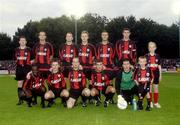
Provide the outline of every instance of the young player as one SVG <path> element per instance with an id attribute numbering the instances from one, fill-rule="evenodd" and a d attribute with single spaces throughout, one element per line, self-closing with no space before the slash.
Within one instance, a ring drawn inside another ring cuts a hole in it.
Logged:
<path id="1" fill-rule="evenodd" d="M 81 38 L 82 42 L 78 47 L 78 55 L 81 66 L 82 65 L 84 73 L 85 73 L 86 79 L 87 77 L 90 81 L 91 77 L 91 74 L 93 65 L 93 61 L 95 57 L 95 48 L 92 44 L 88 43 L 89 35 L 90 34 L 86 31 L 82 31 L 81 34 Z"/>
<path id="2" fill-rule="evenodd" d="M 32 67 L 32 72 L 28 75 L 30 75 L 28 80 L 27 78 L 24 83 L 23 87 L 24 93 L 25 91 L 26 98 L 28 101 L 28 106 L 31 107 L 32 99 L 33 97 L 37 98 L 35 97 L 40 96 L 41 98 L 41 104 L 42 108 L 45 108 L 44 96 L 46 91 L 46 89 L 44 85 L 44 79 L 40 74 L 38 70 L 38 69 L 37 65 L 33 64 Z"/>
<path id="3" fill-rule="evenodd" d="M 129 28 L 124 28 L 122 33 L 123 37 L 124 38 L 116 42 L 115 48 L 116 50 L 116 56 L 117 54 L 119 64 L 117 65 L 121 66 L 122 64 L 122 60 L 126 58 L 128 58 L 133 66 L 135 65 L 137 56 L 136 47 L 135 42 L 130 39 L 130 37 L 131 33 Z"/>
<path id="4" fill-rule="evenodd" d="M 15 49 L 15 53 L 16 65 L 16 78 L 15 78 L 18 82 L 18 96 L 19 100 L 17 104 L 17 105 L 21 105 L 23 101 L 21 100 L 20 95 L 22 93 L 22 89 L 23 83 L 26 78 L 27 73 L 31 70 L 31 60 L 30 62 L 31 56 L 31 52 L 30 48 L 26 46 L 27 42 L 25 37 L 23 36 L 22 35 L 19 39 L 19 45 L 20 45 L 19 47 Z"/>
<path id="5" fill-rule="evenodd" d="M 115 74 L 114 65 L 114 57 L 115 53 L 113 44 L 108 41 L 109 35 L 107 31 L 103 31 L 101 34 L 102 42 L 98 44 L 96 48 L 97 48 L 96 59 L 100 59 L 105 67 L 107 68 L 105 69 L 104 69 L 107 74 L 109 75 L 109 79 L 112 80 L 115 76 L 116 72 Z"/>
<path id="6" fill-rule="evenodd" d="M 82 98 L 82 106 L 85 107 L 87 106 L 86 101 L 87 99 L 90 95 L 90 91 L 87 87 L 86 89 L 86 79 L 84 74 L 83 71 L 79 70 L 80 62 L 79 64 L 79 59 L 77 58 L 73 58 L 72 67 L 73 68 L 72 71 L 69 72 L 68 78 L 70 82 L 70 87 L 69 94 L 70 92 L 70 97 L 67 102 L 67 107 L 69 108 L 73 108 L 75 104 L 75 103 L 78 99 L 80 95 Z"/>
<path id="7" fill-rule="evenodd" d="M 122 64 L 122 71 L 119 72 L 116 77 L 115 86 L 117 94 L 117 95 L 121 95 L 127 102 L 128 104 L 132 104 L 132 102 L 134 95 L 138 95 L 138 89 L 136 83 L 135 85 L 135 80 L 134 82 L 132 75 L 133 77 L 133 72 L 131 68 L 131 65 L 129 59 L 123 59 Z"/>
<path id="8" fill-rule="evenodd" d="M 68 77 L 69 72 L 71 68 L 71 63 L 73 58 L 77 56 L 77 48 L 73 42 L 72 43 L 73 39 L 73 34 L 70 32 L 69 31 L 66 35 L 66 43 L 60 46 L 59 53 L 59 57 L 60 61 L 62 64 L 64 70 L 63 71 L 64 76 L 67 77 Z"/>
<path id="9" fill-rule="evenodd" d="M 51 74 L 48 75 L 48 86 L 49 90 L 45 93 L 45 99 L 49 101 L 48 106 L 49 107 L 51 107 L 54 102 L 53 100 L 58 97 L 60 97 L 62 100 L 63 105 L 66 106 L 66 102 L 69 96 L 69 92 L 66 89 L 66 83 L 64 77 L 65 76 L 61 73 L 60 68 L 60 66 L 57 60 L 54 60 L 51 65 Z"/>
<path id="10" fill-rule="evenodd" d="M 34 63 L 38 65 L 38 68 L 43 77 L 46 79 L 48 75 L 50 72 L 49 73 L 50 65 L 50 64 L 53 58 L 54 53 L 53 46 L 52 47 L 51 43 L 47 42 L 46 39 L 46 33 L 44 31 L 40 31 L 39 34 L 39 42 L 34 45 L 33 49 L 34 57 L 35 55 Z"/>
<path id="11" fill-rule="evenodd" d="M 107 107 L 108 105 L 108 101 L 113 98 L 115 92 L 115 88 L 114 88 L 110 85 L 110 81 L 109 80 L 108 75 L 105 74 L 103 70 L 103 64 L 101 60 L 96 60 L 95 65 L 95 71 L 96 72 L 92 73 L 90 84 L 91 84 L 91 96 L 96 100 L 95 104 L 97 105 L 95 106 L 99 106 L 100 101 L 101 93 L 105 96 L 104 107 Z"/>
<path id="12" fill-rule="evenodd" d="M 154 76 L 153 89 L 154 87 L 154 106 L 157 108 L 161 108 L 161 106 L 158 102 L 159 93 L 158 89 L 158 85 L 162 78 L 161 67 L 160 60 L 160 56 L 157 54 L 155 52 L 157 48 L 157 47 L 155 42 L 149 42 L 148 45 L 149 52 L 150 53 L 146 54 L 147 62 L 148 67 L 150 68 Z M 152 97 L 152 83 L 151 85 L 150 90 L 151 104 L 151 108 L 153 108 Z"/>
<path id="13" fill-rule="evenodd" d="M 138 103 L 138 108 L 139 110 L 143 110 L 143 105 L 142 105 L 144 97 L 146 96 L 147 100 L 147 104 L 146 111 L 150 111 L 150 97 L 149 93 L 150 89 L 150 85 L 153 81 L 154 77 L 149 67 L 146 66 L 147 62 L 147 60 L 145 56 L 141 56 L 141 58 L 140 56 L 138 61 L 139 65 L 139 68 L 136 69 L 134 75 L 134 79 L 138 87 L 138 98 L 139 96 Z"/>

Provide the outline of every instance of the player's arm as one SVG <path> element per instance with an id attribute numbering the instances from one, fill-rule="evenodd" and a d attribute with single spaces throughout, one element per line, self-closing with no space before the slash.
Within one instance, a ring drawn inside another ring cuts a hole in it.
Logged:
<path id="1" fill-rule="evenodd" d="M 138 86 L 139 85 L 138 78 L 138 69 L 139 71 L 138 67 L 134 72 L 133 75 L 133 79 L 136 85 Z"/>
<path id="2" fill-rule="evenodd" d="M 50 49 L 50 61 L 52 62 L 54 55 L 54 50 L 53 45 L 49 43 Z"/>
<path id="3" fill-rule="evenodd" d="M 99 59 L 100 58 L 99 45 L 98 43 L 96 46 L 96 59 Z"/>
<path id="4" fill-rule="evenodd" d="M 94 76 L 95 75 L 91 74 L 91 79 L 89 83 L 89 89 L 92 89 L 94 86 L 93 87 L 94 83 Z"/>
<path id="5" fill-rule="evenodd" d="M 159 75 L 159 81 L 163 80 L 162 79 L 162 69 L 161 65 L 160 56 L 158 56 L 159 60 L 158 58 L 158 65 L 159 73 L 160 77 Z"/>
<path id="6" fill-rule="evenodd" d="M 47 80 L 47 85 L 50 90 L 52 85 L 51 82 L 51 75 L 49 73 Z"/>
<path id="7" fill-rule="evenodd" d="M 106 86 L 110 85 L 110 81 L 107 75 L 105 75 L 105 82 Z"/>
<path id="8" fill-rule="evenodd" d="M 63 59 L 63 52 L 62 54 L 63 46 L 65 44 L 61 44 L 63 45 L 60 45 L 59 52 L 59 58 L 61 62 Z"/>
<path id="9" fill-rule="evenodd" d="M 28 83 L 30 80 L 31 79 L 26 79 L 23 85 L 23 90 L 25 91 L 27 87 Z"/>
<path id="10" fill-rule="evenodd" d="M 133 43 L 132 54 L 133 64 L 137 63 L 136 62 L 137 56 L 137 48 L 135 43 Z"/>
<path id="11" fill-rule="evenodd" d="M 121 93 L 121 88 L 120 90 L 121 86 L 122 74 L 121 70 L 117 75 L 116 78 L 115 83 L 115 87 L 117 95 L 120 95 Z"/>
<path id="12" fill-rule="evenodd" d="M 85 88 L 86 86 L 86 79 L 84 74 L 82 72 L 82 87 Z"/>
<path id="13" fill-rule="evenodd" d="M 61 77 L 62 85 L 62 89 L 66 89 L 66 82 L 63 74 L 61 72 Z"/>

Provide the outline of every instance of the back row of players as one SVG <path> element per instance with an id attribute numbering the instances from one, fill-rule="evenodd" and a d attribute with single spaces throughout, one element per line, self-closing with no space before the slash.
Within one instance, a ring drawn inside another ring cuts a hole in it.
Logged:
<path id="1" fill-rule="evenodd" d="M 104 107 L 108 107 L 108 101 L 112 99 L 116 91 L 119 97 L 123 97 L 130 105 L 135 94 L 139 97 L 138 103 L 138 107 L 141 111 L 143 109 L 142 104 L 143 98 L 147 96 L 147 104 L 146 111 L 153 107 L 152 98 L 152 84 L 153 82 L 154 94 L 154 104 L 157 108 L 161 107 L 158 101 L 158 84 L 161 79 L 161 68 L 159 55 L 155 53 L 156 45 L 154 42 L 149 42 L 148 47 L 149 53 L 144 56 L 139 57 L 138 64 L 136 64 L 137 56 L 136 45 L 130 38 L 130 29 L 124 28 L 122 32 L 124 38 L 116 42 L 115 46 L 107 40 L 109 36 L 107 31 L 103 31 L 101 34 L 102 41 L 95 46 L 89 43 L 88 44 L 89 35 L 87 31 L 82 31 L 81 36 L 82 43 L 78 46 L 73 43 L 73 34 L 69 32 L 66 35 L 66 43 L 60 46 L 59 53 L 59 59 L 54 61 L 53 57 L 54 53 L 52 44 L 46 41 L 46 33 L 43 31 L 39 32 L 39 41 L 34 46 L 32 50 L 26 46 L 27 41 L 25 37 L 20 37 L 19 42 L 20 46 L 15 51 L 15 57 L 17 61 L 16 75 L 16 79 L 18 82 L 18 94 L 19 100 L 18 105 L 22 104 L 23 100 L 27 101 L 30 108 L 32 103 L 37 104 L 37 96 L 41 96 L 41 104 L 44 109 L 46 99 L 48 102 L 48 108 L 54 103 L 54 99 L 58 97 L 62 97 L 62 103 L 69 108 L 72 108 L 76 103 L 76 102 L 80 95 L 82 98 L 82 103 L 83 107 L 87 106 L 86 100 L 89 98 L 93 98 L 97 107 L 100 103 L 101 99 L 101 93 L 105 96 Z M 68 91 L 64 77 L 68 78 L 70 85 L 70 90 Z M 113 86 L 111 80 L 116 77 L 115 88 Z M 47 80 L 48 88 L 47 92 L 43 81 Z M 88 88 L 86 84 L 86 78 L 90 81 Z"/>

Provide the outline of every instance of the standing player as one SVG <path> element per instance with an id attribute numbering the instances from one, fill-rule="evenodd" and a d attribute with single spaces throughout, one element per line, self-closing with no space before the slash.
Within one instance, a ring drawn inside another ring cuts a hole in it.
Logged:
<path id="1" fill-rule="evenodd" d="M 123 37 L 123 39 L 116 42 L 115 49 L 116 49 L 116 53 L 118 60 L 119 64 L 117 65 L 121 66 L 122 64 L 122 60 L 126 58 L 130 60 L 130 61 L 133 66 L 135 65 L 137 56 L 136 47 L 135 43 L 131 40 L 130 39 L 130 33 L 131 35 L 130 29 L 126 28 L 124 28 L 122 33 Z"/>
<path id="2" fill-rule="evenodd" d="M 82 65 L 86 78 L 88 78 L 90 81 L 91 77 L 91 73 L 93 65 L 93 61 L 95 57 L 95 48 L 92 44 L 88 43 L 89 35 L 90 34 L 86 31 L 82 31 L 81 34 L 82 43 L 79 45 L 78 50 L 78 55 L 81 66 Z"/>
<path id="3" fill-rule="evenodd" d="M 28 102 L 28 106 L 31 107 L 32 100 L 33 96 L 34 98 L 38 98 L 36 97 L 39 96 L 41 97 L 41 104 L 42 108 L 45 108 L 44 95 L 46 91 L 46 89 L 44 85 L 44 79 L 40 74 L 38 70 L 38 69 L 37 65 L 33 64 L 32 67 L 32 71 L 29 75 L 29 79 L 26 79 L 23 86 L 23 89 L 26 95 L 26 98 Z"/>
<path id="4" fill-rule="evenodd" d="M 51 62 L 53 58 L 54 52 L 53 47 L 50 43 L 46 41 L 46 33 L 44 31 L 40 31 L 42 32 L 39 32 L 39 42 L 34 45 L 33 49 L 34 57 L 35 55 L 34 63 L 37 64 L 38 68 L 38 69 L 44 78 L 46 79 L 49 73 L 50 65 Z"/>
<path id="5" fill-rule="evenodd" d="M 17 104 L 17 105 L 21 105 L 22 104 L 22 100 L 20 98 L 20 94 L 22 93 L 22 89 L 23 83 L 26 78 L 27 73 L 31 70 L 31 64 L 30 60 L 31 56 L 31 52 L 30 48 L 26 46 L 27 42 L 25 37 L 23 36 L 22 35 L 19 39 L 19 45 L 20 45 L 19 47 L 15 49 L 15 57 L 17 66 L 16 67 L 16 78 L 15 78 L 18 82 L 18 96 L 19 100 Z"/>
<path id="6" fill-rule="evenodd" d="M 54 102 L 53 100 L 58 97 L 60 97 L 62 100 L 63 105 L 66 106 L 66 102 L 69 96 L 69 92 L 66 89 L 66 83 L 64 77 L 65 76 L 61 73 L 60 68 L 60 66 L 58 62 L 59 61 L 54 60 L 51 65 L 53 66 L 51 66 L 52 70 L 50 75 L 49 73 L 48 80 L 47 79 L 48 83 L 49 92 L 48 90 L 45 94 L 45 99 L 49 101 L 48 106 L 49 107 L 51 107 Z"/>
<path id="7" fill-rule="evenodd" d="M 161 106 L 158 102 L 158 97 L 159 93 L 158 88 L 159 80 L 160 82 L 162 78 L 161 67 L 160 61 L 160 57 L 159 55 L 155 53 L 157 47 L 155 42 L 149 42 L 148 45 L 149 53 L 147 54 L 146 55 L 148 67 L 150 68 L 154 76 L 153 89 L 154 87 L 154 106 L 157 108 L 161 108 Z M 152 83 L 150 89 L 151 104 L 151 108 L 153 107 L 152 98 Z"/>
<path id="8" fill-rule="evenodd" d="M 71 68 L 71 63 L 73 58 L 77 56 L 77 48 L 72 41 L 73 39 L 73 34 L 70 32 L 69 31 L 66 35 L 66 43 L 60 46 L 59 55 L 60 61 L 62 64 L 64 70 L 63 71 L 64 76 L 67 77 L 68 77 L 68 74 Z"/>
<path id="9" fill-rule="evenodd" d="M 90 84 L 91 84 L 91 96 L 96 100 L 95 104 L 97 105 L 95 106 L 99 106 L 100 101 L 101 93 L 106 97 L 104 103 L 104 107 L 107 107 L 108 105 L 108 101 L 112 99 L 115 93 L 115 89 L 110 85 L 110 81 L 109 80 L 108 75 L 106 75 L 103 71 L 103 64 L 101 60 L 96 60 L 95 65 L 95 71 L 96 72 L 92 73 Z"/>
<path id="10" fill-rule="evenodd" d="M 139 96 L 138 103 L 138 108 L 139 110 L 143 110 L 143 105 L 142 105 L 144 97 L 146 96 L 147 100 L 147 104 L 146 111 L 150 111 L 150 95 L 149 93 L 150 89 L 150 85 L 153 81 L 154 77 L 149 67 L 146 66 L 147 62 L 147 60 L 145 56 L 141 56 L 141 58 L 140 56 L 138 62 L 140 66 L 137 68 L 136 69 L 134 73 L 134 79 L 138 87 L 138 98 Z"/>
<path id="11" fill-rule="evenodd" d="M 115 53 L 113 44 L 108 41 L 109 35 L 107 31 L 103 31 L 101 34 L 102 42 L 98 44 L 96 50 L 97 48 L 96 59 L 100 59 L 105 67 L 106 67 L 105 72 L 109 75 L 109 79 L 111 80 L 113 79 L 115 75 L 114 70 L 114 57 Z"/>
<path id="12" fill-rule="evenodd" d="M 75 104 L 79 97 L 80 95 L 82 98 L 82 106 L 85 107 L 87 106 L 86 101 L 87 99 L 90 95 L 90 91 L 87 87 L 86 89 L 86 79 L 84 74 L 83 71 L 80 71 L 79 68 L 80 65 L 79 60 L 78 58 L 73 58 L 73 60 L 72 64 L 73 70 L 69 72 L 69 74 L 68 78 L 70 82 L 70 89 L 69 94 L 70 92 L 70 97 L 67 102 L 67 107 L 69 108 L 73 108 Z"/>

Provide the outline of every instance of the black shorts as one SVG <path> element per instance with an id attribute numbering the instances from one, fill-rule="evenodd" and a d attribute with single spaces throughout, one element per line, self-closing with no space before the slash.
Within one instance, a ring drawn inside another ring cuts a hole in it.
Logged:
<path id="1" fill-rule="evenodd" d="M 106 67 L 108 68 L 104 70 L 104 73 L 108 75 L 109 80 L 113 80 L 116 76 L 119 70 L 117 70 L 113 68 L 110 68 Z"/>
<path id="2" fill-rule="evenodd" d="M 85 77 L 89 80 L 91 80 L 92 69 L 90 68 L 83 68 L 83 73 L 84 71 Z"/>
<path id="3" fill-rule="evenodd" d="M 154 76 L 154 79 L 153 84 L 159 84 L 159 76 L 160 78 L 159 70 L 153 70 L 152 72 Z"/>
<path id="4" fill-rule="evenodd" d="M 15 79 L 18 80 L 25 80 L 26 78 L 27 73 L 31 71 L 31 67 L 32 66 L 28 65 L 23 66 L 17 65 L 16 70 L 16 75 Z"/>
<path id="5" fill-rule="evenodd" d="M 138 88 L 135 84 L 135 86 L 129 90 L 122 90 L 122 95 L 124 99 L 128 102 L 131 102 L 133 98 L 134 95 L 137 95 L 138 97 Z"/>
<path id="6" fill-rule="evenodd" d="M 35 96 L 37 96 L 44 97 L 46 90 L 46 88 L 45 87 L 41 87 L 38 89 L 32 89 L 31 92 L 32 90 L 32 95 Z"/>
<path id="7" fill-rule="evenodd" d="M 138 93 L 139 97 L 142 96 L 140 97 L 145 97 L 146 95 L 149 91 L 149 89 L 147 89 L 147 84 L 139 84 L 138 87 Z"/>
<path id="8" fill-rule="evenodd" d="M 62 91 L 62 89 L 52 89 L 50 90 L 54 93 L 55 97 L 55 98 L 60 97 L 60 95 Z"/>
<path id="9" fill-rule="evenodd" d="M 69 90 L 70 96 L 70 97 L 76 100 L 80 97 L 78 96 L 82 96 L 82 89 L 74 90 L 76 89 L 71 89 Z"/>
<path id="10" fill-rule="evenodd" d="M 70 72 L 72 68 L 69 66 L 64 66 L 63 69 L 62 74 L 63 72 L 64 77 L 68 78 L 69 72 Z"/>
<path id="11" fill-rule="evenodd" d="M 47 79 L 49 74 L 52 72 L 49 71 L 40 71 L 41 76 L 45 79 Z"/>
<path id="12" fill-rule="evenodd" d="M 101 94 L 106 95 L 105 93 L 108 86 L 105 86 L 101 89 L 103 90 L 101 90 L 96 87 L 94 87 L 98 92 L 99 96 L 101 96 Z M 92 87 L 91 90 L 93 89 Z M 109 86 L 111 86 L 110 84 Z"/>

